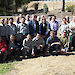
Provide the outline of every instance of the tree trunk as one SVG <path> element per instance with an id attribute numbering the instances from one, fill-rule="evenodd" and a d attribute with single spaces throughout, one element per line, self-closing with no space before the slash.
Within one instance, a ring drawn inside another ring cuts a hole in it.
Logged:
<path id="1" fill-rule="evenodd" d="M 62 11 L 66 12 L 65 11 L 65 0 L 61 0 L 63 1 L 62 4 Z"/>

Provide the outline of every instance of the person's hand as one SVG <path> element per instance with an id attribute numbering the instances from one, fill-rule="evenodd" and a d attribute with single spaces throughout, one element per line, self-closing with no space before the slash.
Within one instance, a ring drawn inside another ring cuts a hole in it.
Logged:
<path id="1" fill-rule="evenodd" d="M 13 50 L 13 47 L 11 47 L 11 50 Z"/>
<path id="2" fill-rule="evenodd" d="M 43 45 L 40 45 L 40 51 L 43 51 Z"/>
<path id="3" fill-rule="evenodd" d="M 34 52 L 30 53 L 34 56 L 35 56 Z"/>
<path id="4" fill-rule="evenodd" d="M 11 52 L 12 52 L 14 48 L 12 47 L 10 48 Z"/>
<path id="5" fill-rule="evenodd" d="M 40 45 L 40 48 L 43 48 L 43 45 Z"/>

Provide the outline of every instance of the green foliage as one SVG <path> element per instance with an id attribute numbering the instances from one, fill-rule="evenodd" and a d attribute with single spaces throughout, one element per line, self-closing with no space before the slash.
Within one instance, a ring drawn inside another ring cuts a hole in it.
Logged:
<path id="1" fill-rule="evenodd" d="M 26 4 L 30 2 L 32 0 L 22 0 L 23 2 L 22 3 Z"/>
<path id="2" fill-rule="evenodd" d="M 69 5 L 71 6 L 67 6 L 66 9 L 68 12 L 72 12 L 72 15 L 74 13 L 75 5 Z"/>
<path id="3" fill-rule="evenodd" d="M 4 8 L 0 8 L 0 15 L 6 15 L 7 13 L 7 11 L 6 13 Z"/>
<path id="4" fill-rule="evenodd" d="M 38 10 L 38 3 L 35 3 L 34 5 L 34 9 L 37 10 Z"/>
<path id="5" fill-rule="evenodd" d="M 10 13 L 8 12 L 17 12 L 17 9 L 23 5 L 24 4 L 26 4 L 30 2 L 30 1 L 34 1 L 32 0 L 0 0 L 0 15 L 6 15 Z M 24 12 L 27 10 L 25 9 L 27 8 L 23 7 Z M 35 9 L 37 10 L 38 9 L 36 5 Z"/>
<path id="6" fill-rule="evenodd" d="M 48 8 L 46 4 L 44 4 L 43 9 L 44 13 L 47 14 L 48 12 Z"/>
<path id="7" fill-rule="evenodd" d="M 7 14 L 7 11 L 12 12 L 10 11 L 14 12 L 17 12 L 17 9 L 23 5 L 24 4 L 26 4 L 30 2 L 32 0 L 3 0 L 5 1 L 1 0 L 0 1 L 0 7 L 1 11 L 0 9 L 0 14 L 5 15 Z M 1 13 L 2 12 L 4 13 Z"/>
<path id="8" fill-rule="evenodd" d="M 27 7 L 25 6 L 23 6 L 22 11 L 22 13 L 25 13 L 27 11 Z"/>
<path id="9" fill-rule="evenodd" d="M 17 63 L 18 62 L 14 62 L 12 63 L 8 63 L 0 64 L 0 74 L 2 74 L 2 75 L 7 72 L 11 70 L 13 67 L 13 65 Z"/>

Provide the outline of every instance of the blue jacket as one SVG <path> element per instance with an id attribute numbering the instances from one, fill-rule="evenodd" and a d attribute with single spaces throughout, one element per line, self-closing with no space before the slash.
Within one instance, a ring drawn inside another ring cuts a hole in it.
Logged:
<path id="1" fill-rule="evenodd" d="M 35 20 L 34 22 L 32 21 L 30 22 L 29 27 L 30 34 L 36 33 L 39 32 L 39 25 L 38 21 Z"/>

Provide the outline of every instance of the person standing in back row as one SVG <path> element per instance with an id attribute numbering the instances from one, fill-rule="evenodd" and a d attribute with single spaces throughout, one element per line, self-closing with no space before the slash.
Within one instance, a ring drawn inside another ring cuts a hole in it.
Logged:
<path id="1" fill-rule="evenodd" d="M 17 33 L 17 28 L 15 24 L 13 23 L 14 19 L 12 18 L 10 18 L 9 20 L 10 32 L 10 36 L 12 34 L 16 35 Z"/>
<path id="2" fill-rule="evenodd" d="M 18 34 L 20 30 L 19 29 L 19 24 L 21 23 L 18 16 L 16 18 L 16 22 L 13 23 L 16 25 L 17 29 L 17 34 Z"/>
<path id="3" fill-rule="evenodd" d="M 56 16 L 53 16 L 51 21 L 50 22 L 50 29 L 55 32 L 55 35 L 57 35 L 58 27 L 59 29 L 59 24 L 56 20 Z"/>
<path id="4" fill-rule="evenodd" d="M 25 19 L 26 18 L 22 17 L 22 22 L 19 24 L 20 32 L 23 36 L 23 40 L 29 32 L 29 26 L 25 23 Z"/>
<path id="5" fill-rule="evenodd" d="M 30 23 L 29 28 L 30 33 L 32 36 L 36 36 L 36 33 L 40 32 L 39 31 L 39 24 L 37 20 L 37 16 L 36 15 L 32 15 L 32 19 Z"/>
<path id="6" fill-rule="evenodd" d="M 5 19 L 1 19 L 0 30 L 0 34 L 3 40 L 7 43 L 7 40 L 9 40 L 9 38 L 10 32 L 9 34 L 10 30 L 10 26 L 9 25 L 5 23 Z"/>
<path id="7" fill-rule="evenodd" d="M 45 41 L 46 41 L 46 39 L 50 30 L 49 28 L 49 24 L 47 22 L 45 18 L 42 18 L 42 23 L 40 23 L 39 28 L 39 32 Z"/>

